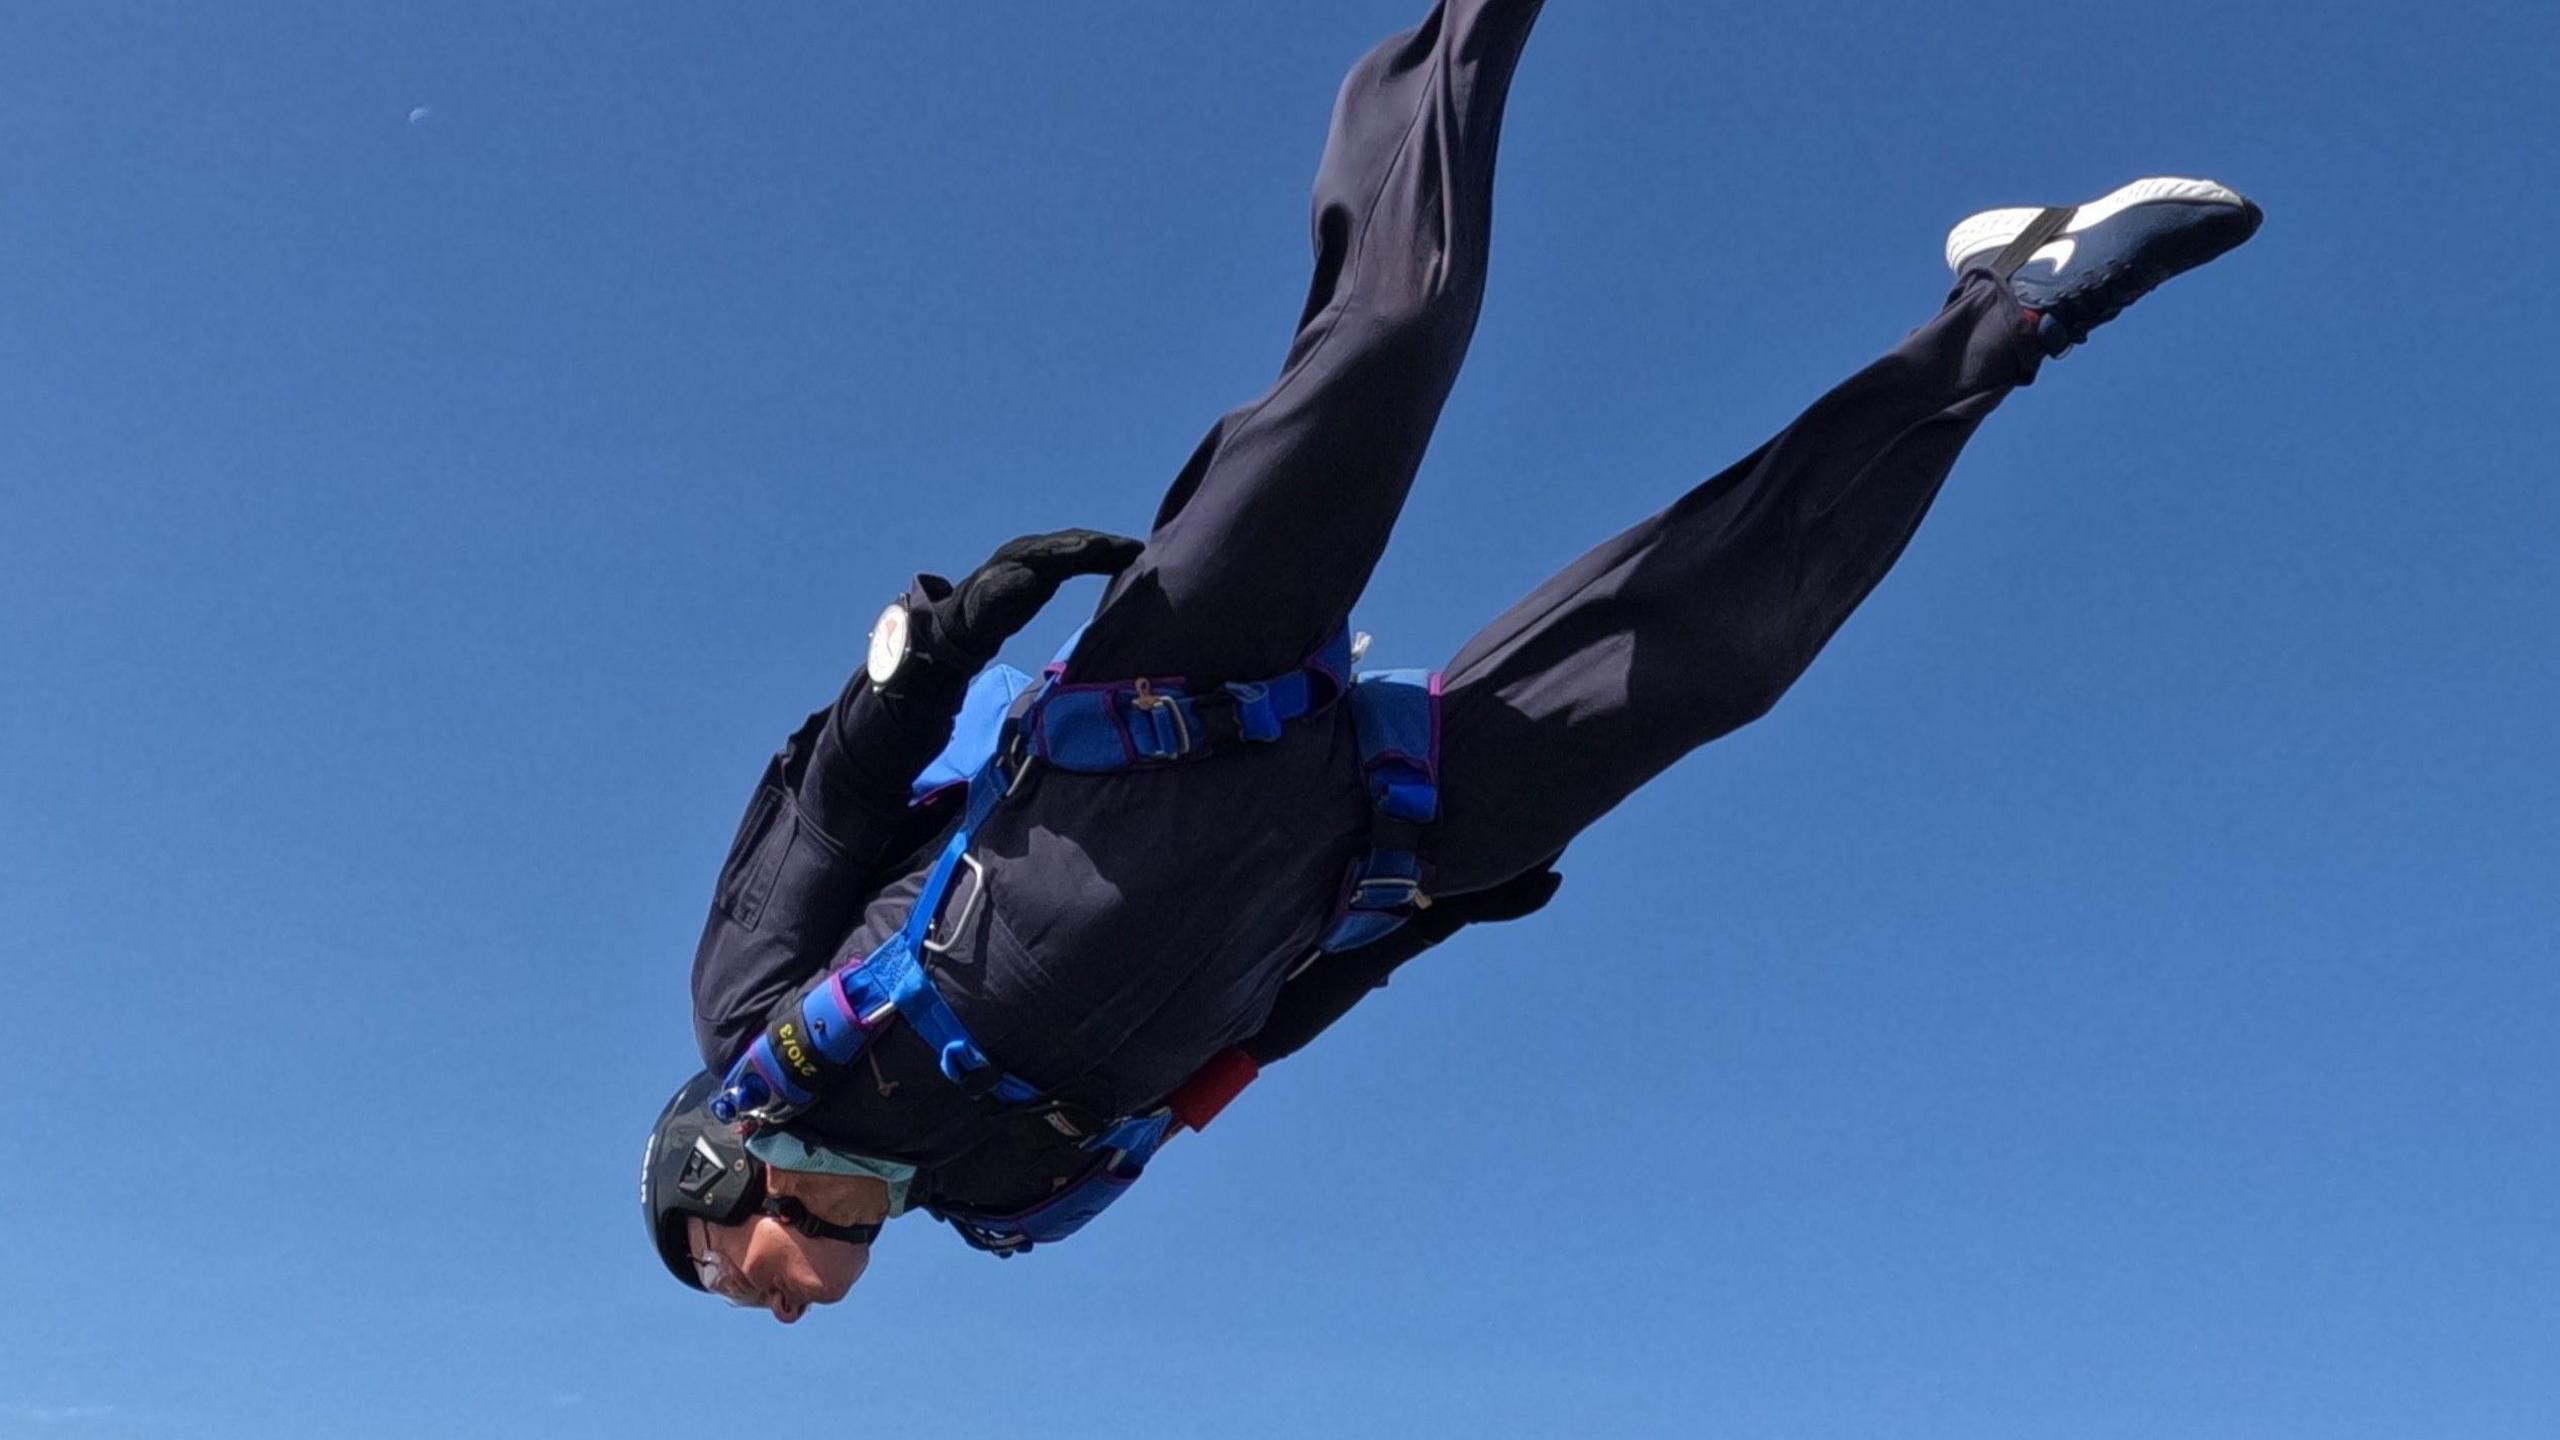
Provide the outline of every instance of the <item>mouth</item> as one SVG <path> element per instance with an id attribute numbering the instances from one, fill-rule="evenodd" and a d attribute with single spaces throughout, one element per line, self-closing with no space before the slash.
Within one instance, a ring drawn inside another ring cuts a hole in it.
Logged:
<path id="1" fill-rule="evenodd" d="M 786 1323 L 797 1318 L 811 1307 L 811 1301 L 798 1278 L 787 1273 L 777 1276 L 766 1290 L 763 1297 L 767 1307 Z"/>

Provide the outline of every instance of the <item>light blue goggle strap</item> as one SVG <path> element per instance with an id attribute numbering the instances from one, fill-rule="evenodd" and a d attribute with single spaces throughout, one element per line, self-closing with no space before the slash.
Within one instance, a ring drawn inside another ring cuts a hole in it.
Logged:
<path id="1" fill-rule="evenodd" d="M 1322 708 L 1345 689 L 1353 642 L 1347 626 L 1337 630 L 1322 649 L 1298 669 L 1262 682 L 1231 682 L 1199 696 L 1187 691 L 1179 679 L 1064 684 L 1064 662 L 1054 662 L 1048 671 L 1052 686 L 1024 712 L 1031 750 L 1049 764 L 1078 773 L 1107 773 L 1210 753 L 1225 726 L 1232 723 L 1233 737 L 1264 744 L 1282 737 L 1288 723 Z M 1220 712 L 1214 723 L 1208 711 Z"/>
<path id="2" fill-rule="evenodd" d="M 763 1128 L 747 1139 L 746 1146 L 751 1155 L 777 1169 L 802 1173 L 868 1177 L 882 1181 L 889 1191 L 888 1214 L 893 1220 L 910 1209 L 910 1195 L 917 1171 L 912 1164 L 860 1154 L 831 1145 L 813 1142 L 780 1128 Z"/>

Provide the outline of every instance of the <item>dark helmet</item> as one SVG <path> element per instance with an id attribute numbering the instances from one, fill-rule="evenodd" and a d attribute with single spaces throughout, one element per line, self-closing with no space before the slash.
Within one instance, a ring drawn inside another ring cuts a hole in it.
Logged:
<path id="1" fill-rule="evenodd" d="M 688 1217 L 717 1224 L 737 1223 L 759 1212 L 765 1200 L 764 1166 L 750 1155 L 739 1127 L 713 1118 L 708 1103 L 721 1087 L 721 1079 L 705 1071 L 686 1081 L 664 1108 L 654 1127 L 643 1159 L 642 1196 L 644 1215 L 653 1245 L 671 1273 L 690 1288 L 703 1289 L 694 1267 L 686 1233 Z"/>

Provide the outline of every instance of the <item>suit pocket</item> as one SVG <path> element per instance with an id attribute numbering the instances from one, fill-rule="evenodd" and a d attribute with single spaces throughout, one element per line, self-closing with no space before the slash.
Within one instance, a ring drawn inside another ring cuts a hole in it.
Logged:
<path id="1" fill-rule="evenodd" d="M 741 928 L 756 929 L 799 828 L 797 808 L 777 785 L 761 787 L 724 864 L 715 896 L 719 911 Z"/>

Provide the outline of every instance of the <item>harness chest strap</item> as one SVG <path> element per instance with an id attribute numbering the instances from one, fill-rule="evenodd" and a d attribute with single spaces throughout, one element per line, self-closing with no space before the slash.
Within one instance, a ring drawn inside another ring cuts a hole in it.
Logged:
<path id="1" fill-rule="evenodd" d="M 1200 759 L 1222 743 L 1277 739 L 1286 721 L 1321 709 L 1340 690 L 1349 693 L 1373 814 L 1371 848 L 1353 866 L 1321 949 L 1337 953 L 1382 939 L 1428 903 L 1417 840 L 1437 815 L 1440 676 L 1430 671 L 1388 671 L 1343 681 L 1353 648 L 1346 629 L 1304 670 L 1276 680 L 1195 697 L 1148 682 L 1062 687 L 1063 661 L 1054 664 L 970 773 L 967 807 L 900 930 L 868 956 L 838 968 L 804 994 L 795 1012 L 770 1026 L 733 1065 L 711 1107 L 723 1122 L 783 1123 L 811 1104 L 893 1018 L 902 1017 L 935 1054 L 943 1076 L 965 1092 L 1010 1107 L 1038 1102 L 1043 1092 L 986 1056 L 931 981 L 924 958 L 951 942 L 935 939 L 935 921 L 964 869 L 970 885 L 942 935 L 958 935 L 984 896 L 985 872 L 968 853 L 975 830 L 1010 793 L 1035 758 L 1091 774 Z M 1177 1094 L 1178 1104 L 1112 1122 L 1084 1143 L 1110 1156 L 1095 1179 L 1124 1187 L 1179 1123 L 1204 1125 L 1254 1077 L 1249 1061 L 1240 1069 L 1221 1056 Z M 1062 1202 L 1046 1234 L 1021 1219 L 944 1215 L 975 1245 L 1007 1254 L 1072 1231 L 1109 1199 Z"/>
<path id="2" fill-rule="evenodd" d="M 1066 684 L 1063 658 L 1047 667 L 1041 692 L 1023 714 L 1020 727 L 1031 754 L 1057 768 L 1080 773 L 1109 773 L 1201 758 L 1233 743 L 1267 743 L 1281 738 L 1288 723 L 1325 709 L 1349 687 L 1355 643 L 1345 626 L 1298 670 L 1264 681 L 1227 683 L 1193 694 L 1181 678 L 1144 677 L 1130 681 Z"/>
<path id="3" fill-rule="evenodd" d="M 869 955 L 837 969 L 803 995 L 795 1013 L 771 1025 L 732 1066 L 711 1106 L 716 1119 L 782 1123 L 814 1103 L 837 1073 L 851 1066 L 878 1031 L 900 1016 L 934 1052 L 944 1076 L 971 1094 L 989 1095 L 1003 1104 L 1025 1104 L 1040 1098 L 1038 1088 L 996 1066 L 979 1049 L 926 972 L 922 955 L 949 943 L 931 939 L 934 921 L 960 871 L 967 869 L 972 885 L 947 930 L 958 934 L 984 895 L 984 871 L 967 851 L 975 829 L 1005 796 L 1007 786 L 985 772 L 1003 768 L 993 760 L 970 785 L 967 812 L 940 854 L 902 928 Z"/>
<path id="4" fill-rule="evenodd" d="M 1322 710 L 1346 688 L 1355 645 L 1346 625 L 1299 669 L 1263 682 L 1231 683 L 1193 697 L 1177 680 L 1066 684 L 1064 675 L 1080 630 L 1034 683 L 1003 667 L 991 667 L 970 686 L 950 749 L 928 766 L 914 796 L 919 801 L 954 773 L 968 775 L 966 812 L 938 858 L 899 932 L 869 955 L 837 969 L 803 995 L 796 1011 L 769 1026 L 734 1063 L 711 1107 L 720 1119 L 780 1123 L 810 1106 L 888 1020 L 900 1015 L 934 1051 L 944 1076 L 965 1090 L 1013 1106 L 1041 1099 L 1038 1087 L 999 1068 L 976 1044 L 926 974 L 925 956 L 951 942 L 933 940 L 935 920 L 964 868 L 968 873 L 964 899 L 941 933 L 956 937 L 984 895 L 985 872 L 968 852 L 974 833 L 1037 761 L 1083 773 L 1106 773 L 1202 760 L 1223 744 L 1277 740 L 1288 722 Z"/>

